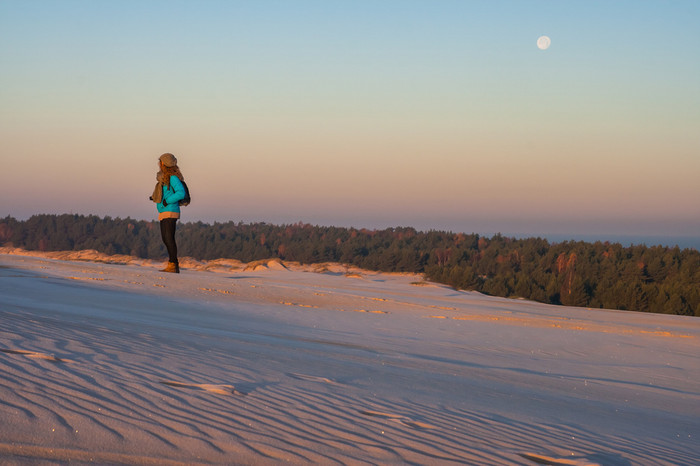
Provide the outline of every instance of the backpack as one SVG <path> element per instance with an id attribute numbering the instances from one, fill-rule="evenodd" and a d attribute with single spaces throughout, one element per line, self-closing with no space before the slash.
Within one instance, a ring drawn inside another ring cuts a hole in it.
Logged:
<path id="1" fill-rule="evenodd" d="M 187 185 L 184 180 L 180 180 L 185 190 L 185 197 L 177 203 L 181 206 L 187 206 L 190 204 L 191 200 L 190 193 Z"/>

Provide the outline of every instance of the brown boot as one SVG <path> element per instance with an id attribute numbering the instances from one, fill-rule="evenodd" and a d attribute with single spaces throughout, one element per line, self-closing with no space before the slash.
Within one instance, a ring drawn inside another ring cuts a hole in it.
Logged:
<path id="1" fill-rule="evenodd" d="M 168 262 L 167 266 L 164 269 L 160 270 L 161 272 L 176 273 L 180 273 L 179 266 L 179 264 L 172 262 Z"/>

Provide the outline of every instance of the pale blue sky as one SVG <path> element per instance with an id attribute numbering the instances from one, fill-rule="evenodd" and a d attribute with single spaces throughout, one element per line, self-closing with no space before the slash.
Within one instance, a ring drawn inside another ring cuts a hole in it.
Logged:
<path id="1" fill-rule="evenodd" d="M 410 226 L 471 232 L 700 235 L 700 2 L 692 1 L 200 1 L 0 1 L 0 216 L 71 212 L 153 219 L 155 208 L 146 199 L 154 184 L 155 159 L 166 150 L 177 154 L 195 199 L 183 220 L 304 222 L 364 227 Z M 553 39 L 549 50 L 539 50 L 534 43 L 544 33 Z"/>

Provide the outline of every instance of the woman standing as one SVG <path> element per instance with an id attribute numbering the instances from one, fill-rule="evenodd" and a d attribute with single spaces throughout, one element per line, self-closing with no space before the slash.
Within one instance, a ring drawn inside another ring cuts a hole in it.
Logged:
<path id="1" fill-rule="evenodd" d="M 162 239 L 168 252 L 169 262 L 162 272 L 179 273 L 179 264 L 177 256 L 177 246 L 175 240 L 176 223 L 180 216 L 180 207 L 179 202 L 185 198 L 186 192 L 182 182 L 183 177 L 178 166 L 176 157 L 170 153 L 165 153 L 159 157 L 158 163 L 160 170 L 157 174 L 157 183 L 151 199 L 157 204 Z"/>

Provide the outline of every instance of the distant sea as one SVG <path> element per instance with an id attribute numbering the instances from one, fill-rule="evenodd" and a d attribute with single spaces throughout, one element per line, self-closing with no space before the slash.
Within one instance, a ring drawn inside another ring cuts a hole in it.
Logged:
<path id="1" fill-rule="evenodd" d="M 615 243 L 619 243 L 626 247 L 633 245 L 659 246 L 673 247 L 677 246 L 682 249 L 690 248 L 700 251 L 700 236 L 644 236 L 622 235 L 580 235 L 572 234 L 568 235 L 562 234 L 551 234 L 539 235 L 535 234 L 525 235 L 510 235 L 504 234 L 504 236 L 512 236 L 517 238 L 540 237 L 547 239 L 551 243 L 560 243 L 566 241 L 583 241 L 593 243 L 597 241 Z"/>

